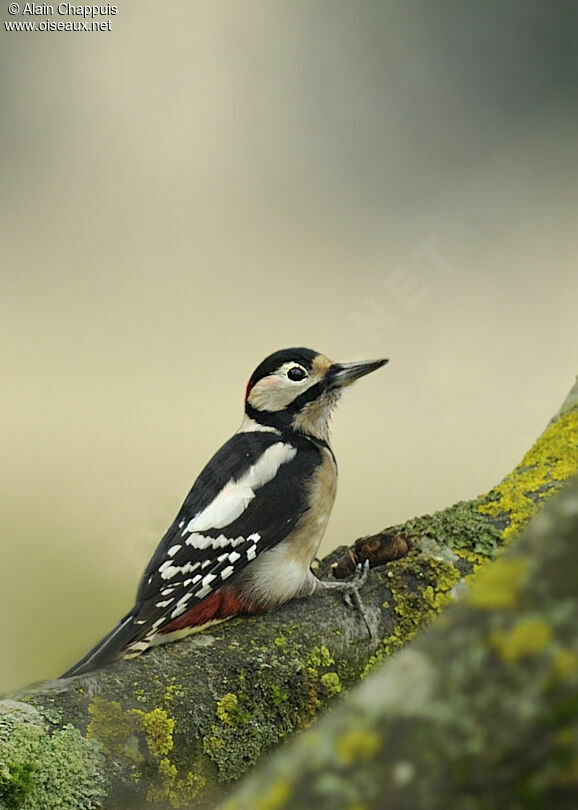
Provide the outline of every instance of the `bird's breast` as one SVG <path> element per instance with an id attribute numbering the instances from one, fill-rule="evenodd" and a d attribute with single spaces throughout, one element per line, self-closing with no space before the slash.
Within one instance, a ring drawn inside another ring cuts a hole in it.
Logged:
<path id="1" fill-rule="evenodd" d="M 275 547 L 263 553 L 243 572 L 237 584 L 240 590 L 255 599 L 266 609 L 285 602 L 295 597 L 309 595 L 317 588 L 317 580 L 310 570 L 326 528 L 335 499 L 337 484 L 337 469 L 332 452 L 327 448 L 322 448 L 320 463 L 305 485 L 305 495 L 308 507 L 297 523 L 294 530 Z"/>

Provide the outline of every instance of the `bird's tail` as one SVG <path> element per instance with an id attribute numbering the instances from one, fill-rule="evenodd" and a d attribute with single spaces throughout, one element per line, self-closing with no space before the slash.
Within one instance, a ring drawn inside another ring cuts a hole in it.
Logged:
<path id="1" fill-rule="evenodd" d="M 141 627 L 134 624 L 135 615 L 129 612 L 119 623 L 115 628 L 111 631 L 75 664 L 59 677 L 66 678 L 92 671 L 115 661 L 119 659 L 128 646 L 137 641 L 146 634 Z"/>

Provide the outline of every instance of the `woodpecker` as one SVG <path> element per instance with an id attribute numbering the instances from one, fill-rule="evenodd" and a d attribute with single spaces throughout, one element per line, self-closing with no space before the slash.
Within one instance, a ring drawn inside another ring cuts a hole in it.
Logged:
<path id="1" fill-rule="evenodd" d="M 236 615 L 263 613 L 296 597 L 308 596 L 324 586 L 356 594 L 368 572 L 359 568 L 352 582 L 323 582 L 310 569 L 327 524 L 336 494 L 337 466 L 329 441 L 329 420 L 345 386 L 388 363 L 385 359 L 335 364 L 325 356 L 307 348 L 291 348 L 272 353 L 255 369 L 246 387 L 244 417 L 240 428 L 215 454 L 198 477 L 152 557 L 140 581 L 134 606 L 112 631 L 61 677 L 69 677 L 92 671 L 121 658 L 135 658 L 152 645 L 177 638 Z"/>

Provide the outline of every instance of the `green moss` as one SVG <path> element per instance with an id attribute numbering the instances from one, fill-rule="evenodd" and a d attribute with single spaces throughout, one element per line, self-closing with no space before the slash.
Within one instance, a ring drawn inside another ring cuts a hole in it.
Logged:
<path id="1" fill-rule="evenodd" d="M 569 479 L 578 473 L 578 410 L 575 409 L 561 416 L 547 428 L 512 473 L 490 492 L 484 502 L 478 506 L 478 513 L 500 518 L 507 517 L 508 524 L 502 536 L 505 541 L 517 534 L 522 526 L 534 515 L 541 505 L 541 501 L 555 492 Z"/>
<path id="2" fill-rule="evenodd" d="M 316 645 L 308 648 L 303 642 L 304 637 L 300 629 L 281 624 L 283 632 L 273 633 L 274 644 L 258 635 L 259 624 L 255 622 L 256 634 L 247 640 L 249 651 L 256 665 L 249 677 L 244 671 L 245 651 L 237 647 L 239 666 L 237 673 L 232 665 L 228 679 L 228 692 L 217 697 L 209 723 L 201 717 L 198 727 L 202 735 L 203 751 L 217 767 L 220 781 L 231 781 L 238 778 L 268 750 L 288 735 L 311 724 L 316 718 L 321 708 L 335 698 L 345 686 L 359 677 L 359 669 L 346 660 L 337 664 L 328 645 Z"/>
<path id="3" fill-rule="evenodd" d="M 84 738 L 77 729 L 67 725 L 50 733 L 37 712 L 18 710 L 16 702 L 12 705 L 0 704 L 0 806 L 22 810 L 63 810 L 92 810 L 99 807 L 107 793 L 104 760 L 97 744 Z"/>
<path id="4" fill-rule="evenodd" d="M 541 500 L 555 491 L 578 470 L 578 411 L 574 410 L 560 416 L 541 436 L 511 475 L 487 495 L 470 502 L 462 502 L 432 515 L 424 515 L 392 528 L 391 532 L 400 531 L 413 547 L 406 557 L 388 564 L 392 599 L 385 602 L 384 608 L 392 605 L 398 622 L 368 662 L 363 672 L 363 678 L 380 662 L 409 641 L 436 614 L 453 601 L 452 588 L 463 575 L 465 583 L 476 586 L 468 596 L 470 603 L 480 608 L 513 607 L 525 570 L 525 564 L 518 560 L 495 563 L 486 570 L 487 563 L 497 555 L 504 540 L 508 540 L 539 508 Z M 424 548 L 421 556 L 418 550 L 425 540 L 440 547 L 439 559 Z M 443 546 L 451 548 L 459 558 L 452 563 L 444 558 Z M 411 578 L 425 581 L 423 587 L 415 587 Z M 430 561 L 422 564 L 418 560 L 428 556 Z"/>
<path id="5" fill-rule="evenodd" d="M 19 808 L 23 806 L 28 796 L 33 793 L 35 784 L 34 775 L 36 768 L 35 764 L 31 762 L 19 763 L 21 762 L 8 762 L 3 764 L 2 770 L 0 772 L 0 801 L 8 808 Z"/>
<path id="6" fill-rule="evenodd" d="M 270 689 L 272 699 L 275 706 L 277 706 L 282 703 L 288 701 L 288 693 L 282 689 L 276 684 L 271 684 Z"/>
<path id="7" fill-rule="evenodd" d="M 445 510 L 415 518 L 402 525 L 393 528 L 392 531 L 400 531 L 412 544 L 424 536 L 433 537 L 438 544 L 457 550 L 461 549 L 488 557 L 495 557 L 499 550 L 501 535 L 501 530 L 478 511 L 478 507 L 482 502 L 482 499 L 467 502 L 459 502 Z"/>

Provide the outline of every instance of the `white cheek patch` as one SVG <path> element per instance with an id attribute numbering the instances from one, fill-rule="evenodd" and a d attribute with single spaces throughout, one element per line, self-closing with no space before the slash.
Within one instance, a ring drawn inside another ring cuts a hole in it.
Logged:
<path id="1" fill-rule="evenodd" d="M 319 381 L 319 376 L 310 376 L 301 381 L 292 381 L 287 378 L 283 369 L 277 374 L 272 374 L 260 380 L 253 387 L 248 398 L 248 403 L 259 411 L 276 412 L 283 410 L 295 399 Z"/>

